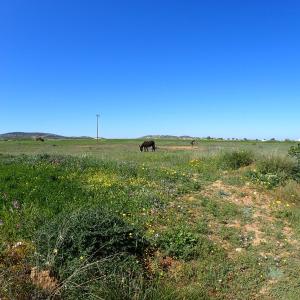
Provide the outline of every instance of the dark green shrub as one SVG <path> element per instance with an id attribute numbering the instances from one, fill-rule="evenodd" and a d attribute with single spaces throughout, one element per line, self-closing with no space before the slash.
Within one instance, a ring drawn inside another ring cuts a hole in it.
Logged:
<path id="1" fill-rule="evenodd" d="M 286 158 L 278 157 L 270 157 L 259 160 L 257 163 L 257 169 L 248 172 L 247 175 L 252 181 L 263 185 L 269 189 L 273 188 L 277 186 L 285 183 L 287 179 L 293 178 L 295 173 L 295 163 L 291 160 Z"/>
<path id="2" fill-rule="evenodd" d="M 249 166 L 254 160 L 253 153 L 249 151 L 240 150 L 242 151 L 227 152 L 221 155 L 219 162 L 221 166 L 222 167 L 226 169 L 231 169 L 235 170 L 245 166 Z"/>
<path id="3" fill-rule="evenodd" d="M 290 148 L 288 153 L 289 155 L 297 160 L 297 165 L 294 169 L 293 177 L 298 181 L 300 181 L 300 144 L 296 145 L 298 146 L 293 146 Z"/>
<path id="4" fill-rule="evenodd" d="M 136 229 L 129 225 L 109 210 L 102 208 L 87 208 L 75 212 L 68 216 L 62 214 L 39 231 L 36 238 L 36 247 L 38 266 L 43 269 L 50 269 L 53 274 L 62 284 L 62 289 L 66 294 L 76 296 L 78 299 L 85 294 L 89 294 L 97 285 L 98 296 L 102 296 L 118 287 L 119 291 L 119 295 L 123 294 L 126 300 L 126 291 L 128 292 L 136 288 L 131 286 L 142 279 L 144 273 L 142 259 L 145 250 L 148 246 L 148 243 Z M 80 289 L 75 287 L 80 285 Z M 124 288 L 124 294 L 121 292 Z"/>
<path id="5" fill-rule="evenodd" d="M 252 170 L 248 172 L 247 173 L 246 175 L 252 182 L 263 185 L 268 189 L 271 189 L 285 182 L 286 178 L 286 175 L 284 174 L 269 174 L 271 173 L 264 174 L 257 171 L 252 171 Z"/>
<path id="6" fill-rule="evenodd" d="M 257 164 L 257 171 L 263 174 L 284 174 L 288 177 L 292 175 L 295 165 L 293 161 L 284 157 L 267 157 L 269 158 L 264 158 L 258 161 Z"/>
<path id="7" fill-rule="evenodd" d="M 296 158 L 297 160 L 298 165 L 300 165 L 300 143 L 296 146 L 294 146 L 290 147 L 289 152 L 288 152 L 290 156 Z"/>

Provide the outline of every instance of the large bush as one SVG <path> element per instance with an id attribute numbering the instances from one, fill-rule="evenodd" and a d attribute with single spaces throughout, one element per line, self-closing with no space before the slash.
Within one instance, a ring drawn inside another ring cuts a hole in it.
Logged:
<path id="1" fill-rule="evenodd" d="M 220 164 L 223 168 L 228 169 L 238 169 L 242 167 L 250 165 L 254 160 L 253 153 L 249 151 L 241 150 L 239 151 L 227 152 L 221 155 L 220 160 Z"/>
<path id="2" fill-rule="evenodd" d="M 285 174 L 286 176 L 290 176 L 293 172 L 295 165 L 293 161 L 285 157 L 275 157 L 271 156 L 269 157 L 265 157 L 261 159 L 257 162 L 257 169 L 260 173 L 265 174 Z"/>
<path id="3" fill-rule="evenodd" d="M 65 298 L 80 298 L 86 295 L 96 293 L 98 297 L 110 298 L 109 293 L 114 293 L 115 289 L 119 290 L 119 295 L 124 295 L 123 299 L 130 298 L 130 292 L 141 288 L 134 285 L 139 285 L 144 273 L 142 259 L 145 250 L 148 246 L 147 242 L 136 229 L 129 225 L 109 210 L 101 208 L 80 209 L 69 216 L 61 215 L 40 230 L 36 238 L 37 258 L 37 264 L 40 269 L 46 269 L 50 270 L 54 277 L 58 279 L 61 285 L 59 293 L 64 295 Z"/>
<path id="4" fill-rule="evenodd" d="M 294 179 L 297 179 L 295 180 L 300 181 L 300 144 L 296 145 L 298 146 L 293 146 L 290 148 L 288 153 L 289 155 L 290 156 L 296 159 L 297 163 L 297 165 L 294 169 Z"/>
<path id="5" fill-rule="evenodd" d="M 259 160 L 256 165 L 256 169 L 248 172 L 248 175 L 252 181 L 263 185 L 269 188 L 273 188 L 279 185 L 284 184 L 287 180 L 295 177 L 295 162 L 288 158 L 284 157 L 275 157 L 271 156 L 269 157 L 264 157 Z"/>

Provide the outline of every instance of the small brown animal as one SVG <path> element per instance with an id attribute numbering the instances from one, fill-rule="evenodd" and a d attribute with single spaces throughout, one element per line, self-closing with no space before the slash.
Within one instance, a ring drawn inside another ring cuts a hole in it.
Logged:
<path id="1" fill-rule="evenodd" d="M 155 142 L 151 140 L 152 141 L 145 141 L 140 145 L 139 146 L 141 153 L 143 150 L 148 152 L 148 148 L 151 147 L 152 147 L 152 151 L 156 151 L 154 150 L 156 149 Z"/>

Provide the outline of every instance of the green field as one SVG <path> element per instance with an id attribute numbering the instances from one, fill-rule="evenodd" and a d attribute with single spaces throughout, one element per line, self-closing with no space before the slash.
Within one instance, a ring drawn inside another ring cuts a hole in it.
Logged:
<path id="1" fill-rule="evenodd" d="M 0 141 L 0 299 L 265 299 L 300 299 L 300 204 L 299 165 L 288 153 L 290 147 L 298 144 L 291 142 L 220 141 L 199 140 L 193 148 L 188 139 L 169 140 L 156 140 L 157 152 L 140 152 L 138 146 L 141 140 L 94 140 Z"/>
<path id="2" fill-rule="evenodd" d="M 43 143 L 29 140 L 11 141 L 0 141 L 0 153 L 13 155 L 20 154 L 26 154 L 31 155 L 44 153 L 65 155 L 92 156 L 96 158 L 104 158 L 120 160 L 125 159 L 136 161 L 140 159 L 143 160 L 143 156 L 137 156 L 135 152 L 139 152 L 138 144 L 142 143 L 142 140 L 117 139 L 113 140 L 99 140 L 99 143 L 95 140 L 47 140 Z M 161 153 L 172 153 L 180 151 L 180 155 L 196 157 L 206 155 L 214 154 L 220 151 L 229 151 L 239 149 L 243 149 L 250 150 L 256 153 L 260 154 L 285 156 L 290 146 L 295 144 L 295 142 L 270 142 L 242 141 L 217 141 L 199 140 L 193 149 L 190 144 L 190 140 L 174 139 L 176 140 L 156 140 L 156 145 L 160 148 L 156 157 L 158 159 L 162 158 Z M 179 147 L 187 147 L 186 149 Z"/>

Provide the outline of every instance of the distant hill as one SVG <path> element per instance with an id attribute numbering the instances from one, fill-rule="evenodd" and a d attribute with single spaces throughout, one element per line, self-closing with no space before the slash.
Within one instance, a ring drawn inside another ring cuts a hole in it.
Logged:
<path id="1" fill-rule="evenodd" d="M 54 134 L 50 133 L 36 132 L 12 132 L 8 133 L 0 134 L 0 139 L 33 139 L 37 137 L 42 137 L 46 139 L 71 139 L 75 138 L 84 139 L 91 139 L 91 137 L 84 137 L 86 136 L 78 137 L 70 137 Z"/>

